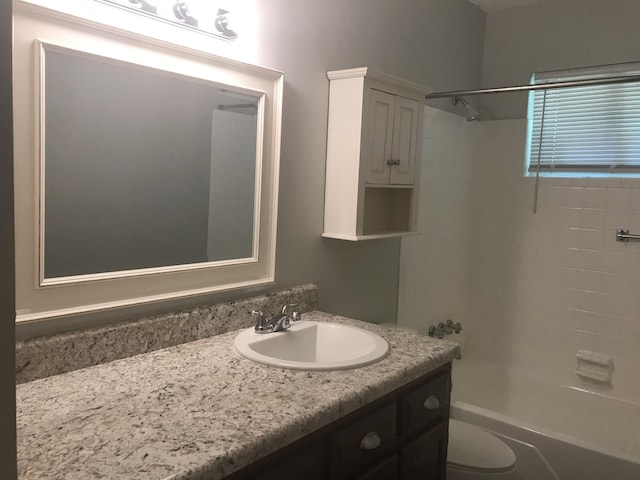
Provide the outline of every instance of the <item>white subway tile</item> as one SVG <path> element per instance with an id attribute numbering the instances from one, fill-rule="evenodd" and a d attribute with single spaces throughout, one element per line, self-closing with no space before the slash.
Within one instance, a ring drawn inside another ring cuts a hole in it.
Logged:
<path id="1" fill-rule="evenodd" d="M 589 187 L 584 189 L 584 208 L 594 208 L 601 209 L 606 207 L 607 199 L 607 188 L 602 188 Z"/>
<path id="2" fill-rule="evenodd" d="M 558 177 L 540 177 L 539 182 L 540 186 L 559 187 L 565 187 L 566 185 L 564 178 Z M 535 181 L 534 177 L 528 177 Z"/>
<path id="3" fill-rule="evenodd" d="M 564 247 L 581 248 L 581 241 L 582 229 L 578 228 L 573 228 L 560 227 L 557 234 L 560 245 Z"/>
<path id="4" fill-rule="evenodd" d="M 609 178 L 603 177 L 590 177 L 588 180 L 588 186 L 603 188 L 621 188 L 621 179 L 613 177 Z"/>
<path id="5" fill-rule="evenodd" d="M 583 207 L 584 201 L 585 192 L 583 187 L 564 187 L 564 206 L 571 207 L 575 207 L 579 208 Z"/>
<path id="6" fill-rule="evenodd" d="M 605 220 L 606 210 L 602 209 L 584 208 L 582 211 L 581 228 L 600 229 L 604 228 Z"/>
<path id="7" fill-rule="evenodd" d="M 569 207 L 559 209 L 566 226 L 571 227 L 583 227 L 583 208 L 575 208 Z"/>
<path id="8" fill-rule="evenodd" d="M 563 205 L 564 201 L 564 188 L 557 186 L 540 186 L 538 194 L 538 206 L 545 206 L 558 207 Z"/>
<path id="9" fill-rule="evenodd" d="M 607 188 L 607 208 L 610 209 L 619 209 L 619 210 L 631 208 L 631 199 L 632 189 L 614 188 Z"/>
<path id="10" fill-rule="evenodd" d="M 631 215 L 631 211 L 627 209 L 628 210 L 606 209 L 604 229 L 614 232 L 618 228 L 628 228 L 627 226 L 630 221 Z"/>
<path id="11" fill-rule="evenodd" d="M 588 250 L 573 248 L 566 248 L 562 250 L 562 255 L 557 259 L 558 265 L 570 268 L 579 269 L 598 271 L 601 268 L 602 260 L 601 252 L 594 250 Z"/>
<path id="12" fill-rule="evenodd" d="M 630 262 L 630 258 L 625 253 L 611 252 L 604 251 L 601 255 L 602 264 L 601 265 L 603 273 L 604 272 L 622 274 L 631 274 L 634 268 L 633 262 Z"/>
<path id="13" fill-rule="evenodd" d="M 581 231 L 579 247 L 583 249 L 592 250 L 601 250 L 603 246 L 603 231 L 598 229 L 582 229 Z"/>
<path id="14" fill-rule="evenodd" d="M 633 296 L 638 294 L 638 287 L 636 281 L 632 275 L 616 273 L 600 272 L 602 278 L 600 284 L 600 290 L 604 293 L 616 293 L 627 296 Z"/>
<path id="15" fill-rule="evenodd" d="M 631 208 L 635 210 L 640 210 L 640 188 L 635 188 L 632 190 L 631 197 Z"/>
<path id="16" fill-rule="evenodd" d="M 578 329 L 573 332 L 574 344 L 574 351 L 581 349 L 593 351 L 596 349 L 597 339 L 597 335 L 591 332 L 579 329 Z"/>
<path id="17" fill-rule="evenodd" d="M 631 210 L 629 218 L 628 229 L 629 229 L 631 233 L 635 233 L 640 232 L 640 210 Z"/>
<path id="18" fill-rule="evenodd" d="M 629 177 L 627 178 L 621 178 L 621 187 L 624 188 L 640 188 L 640 178 L 634 177 Z"/>
<path id="19" fill-rule="evenodd" d="M 582 331 L 589 332 L 596 334 L 608 334 L 611 330 L 611 324 L 608 322 L 609 316 L 593 312 L 579 311 L 580 315 L 576 323 L 577 329 Z"/>
<path id="20" fill-rule="evenodd" d="M 474 357 L 507 362 L 508 366 L 527 368 L 540 375 L 581 385 L 575 374 L 575 354 L 578 349 L 607 353 L 615 357 L 614 384 L 601 392 L 620 397 L 640 398 L 640 348 L 640 243 L 615 243 L 615 228 L 627 228 L 640 235 L 640 179 L 598 178 L 540 178 L 538 214 L 532 214 L 534 178 L 523 178 L 521 158 L 524 142 L 521 132 L 509 127 L 510 122 L 485 122 L 481 132 L 468 131 L 466 136 L 481 144 L 465 142 L 465 121 L 459 117 L 436 114 L 440 131 L 448 130 L 449 140 L 434 136 L 428 139 L 432 147 L 429 158 L 432 163 L 420 203 L 421 222 L 427 241 L 418 241 L 406 250 L 403 245 L 400 276 L 399 319 L 419 315 L 421 320 L 407 319 L 420 325 L 452 315 L 465 315 L 465 359 L 472 350 Z M 631 374 L 631 361 L 636 373 Z"/>

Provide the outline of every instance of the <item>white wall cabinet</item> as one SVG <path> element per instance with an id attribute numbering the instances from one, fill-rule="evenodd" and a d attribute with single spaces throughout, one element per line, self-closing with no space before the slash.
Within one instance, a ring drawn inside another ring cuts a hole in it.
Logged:
<path id="1" fill-rule="evenodd" d="M 429 92 L 423 86 L 365 68 L 327 72 L 330 82 L 325 199 L 324 237 L 355 241 L 397 236 L 415 232 L 416 228 L 424 95 Z"/>

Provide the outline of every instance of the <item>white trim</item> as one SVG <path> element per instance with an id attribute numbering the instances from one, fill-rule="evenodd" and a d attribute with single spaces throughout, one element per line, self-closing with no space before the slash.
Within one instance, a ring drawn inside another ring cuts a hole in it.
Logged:
<path id="1" fill-rule="evenodd" d="M 410 90 L 417 94 L 423 104 L 423 97 L 432 91 L 423 85 L 382 72 L 376 71 L 368 67 L 360 67 L 350 69 L 329 71 L 327 73 L 327 79 L 332 80 L 365 77 L 370 80 L 393 85 Z M 384 85 L 384 91 L 388 90 L 390 85 Z"/>
<path id="2" fill-rule="evenodd" d="M 61 43 L 45 42 L 36 38 L 34 45 L 36 52 L 36 63 L 39 69 L 36 73 L 37 106 L 36 111 L 36 142 L 39 159 L 38 169 L 39 183 L 38 205 L 40 210 L 36 213 L 38 219 L 39 233 L 37 237 L 39 265 L 39 286 L 63 285 L 91 281 L 131 277 L 236 265 L 258 262 L 260 220 L 264 122 L 264 105 L 266 92 L 245 88 L 238 88 L 244 93 L 249 93 L 260 98 L 257 111 L 256 154 L 256 166 L 254 190 L 254 220 L 252 257 L 190 264 L 170 265 L 158 267 L 102 272 L 94 274 L 82 274 L 70 276 L 47 278 L 45 274 L 45 192 L 46 153 L 45 137 L 46 99 L 45 95 L 46 81 L 45 64 L 46 50 L 88 58 L 98 58 L 103 61 L 120 65 L 139 67 L 144 70 L 156 70 L 170 75 L 194 80 L 196 77 L 186 76 L 178 72 L 162 68 L 142 66 L 121 57 L 110 57 L 74 48 Z M 199 80 L 211 85 L 225 86 L 203 77 Z"/>
<path id="3" fill-rule="evenodd" d="M 404 236 L 417 235 L 422 233 L 418 231 L 399 231 L 397 232 L 392 232 L 376 234 L 366 235 L 356 235 L 336 234 L 324 232 L 321 237 L 327 238 L 343 240 L 354 241 L 360 241 L 382 239 L 388 238 L 392 238 Z"/>
<path id="4" fill-rule="evenodd" d="M 81 314 L 97 312 L 143 304 L 154 303 L 181 298 L 185 298 L 226 291 L 273 283 L 275 277 L 268 277 L 268 278 L 225 285 L 221 287 L 195 289 L 159 295 L 155 295 L 133 299 L 95 304 L 41 312 L 32 313 L 28 313 L 18 310 L 16 313 L 16 322 L 28 322 L 53 319 L 74 316 Z"/>
<path id="5" fill-rule="evenodd" d="M 14 21 L 15 29 L 14 54 L 14 112 L 16 155 L 16 296 L 19 321 L 51 318 L 211 293 L 271 283 L 275 278 L 275 266 L 279 164 L 281 141 L 283 74 L 275 70 L 262 68 L 98 23 L 20 0 L 15 0 Z M 229 261 L 212 262 L 45 279 L 40 277 L 44 266 L 40 249 L 44 244 L 44 226 L 40 228 L 44 211 L 44 180 L 40 180 L 44 171 L 44 82 L 43 53 L 46 48 L 73 50 L 79 54 L 96 55 L 115 62 L 132 64 L 217 85 L 227 85 L 236 90 L 260 95 L 257 154 L 263 160 L 256 165 L 256 180 L 253 257 Z M 35 75 L 35 85 L 29 86 Z"/>
<path id="6" fill-rule="evenodd" d="M 124 278 L 140 276 L 145 276 L 177 272 L 184 272 L 192 270 L 205 269 L 219 267 L 229 267 L 243 264 L 258 263 L 257 256 L 253 258 L 227 260 L 215 262 L 207 262 L 191 264 L 175 265 L 119 271 L 113 271 L 91 274 L 87 274 L 59 277 L 47 278 L 41 279 L 40 286 L 47 286 L 64 285 Z"/>

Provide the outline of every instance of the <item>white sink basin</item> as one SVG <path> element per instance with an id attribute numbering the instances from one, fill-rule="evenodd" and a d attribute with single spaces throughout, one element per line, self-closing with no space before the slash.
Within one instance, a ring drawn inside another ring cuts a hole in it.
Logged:
<path id="1" fill-rule="evenodd" d="M 253 327 L 238 334 L 234 343 L 235 349 L 240 355 L 259 363 L 283 368 L 307 370 L 339 370 L 357 368 L 377 362 L 386 356 L 389 350 L 388 343 L 378 335 L 358 328 L 340 324 L 324 322 L 299 321 L 292 324 L 288 330 L 281 332 L 262 334 L 255 333 Z"/>

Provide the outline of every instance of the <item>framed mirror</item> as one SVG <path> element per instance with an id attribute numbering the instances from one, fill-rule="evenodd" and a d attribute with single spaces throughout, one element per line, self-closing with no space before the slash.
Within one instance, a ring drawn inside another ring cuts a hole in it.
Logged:
<path id="1" fill-rule="evenodd" d="M 42 130 L 41 173 L 41 284 L 46 285 L 65 281 L 76 282 L 94 278 L 96 274 L 138 275 L 157 267 L 198 268 L 204 263 L 257 261 L 256 194 L 260 187 L 256 175 L 261 163 L 261 155 L 257 148 L 258 121 L 262 116 L 262 95 L 153 69 L 146 68 L 39 42 L 43 85 L 40 105 Z"/>
<path id="2" fill-rule="evenodd" d="M 16 58 L 14 98 L 16 115 L 16 212 L 22 221 L 17 222 L 18 321 L 41 319 L 244 287 L 273 281 L 274 273 L 282 73 L 155 41 L 148 41 L 109 27 L 108 35 L 98 24 L 88 29 L 72 18 L 48 15 L 46 10 L 30 6 L 16 11 Z"/>

